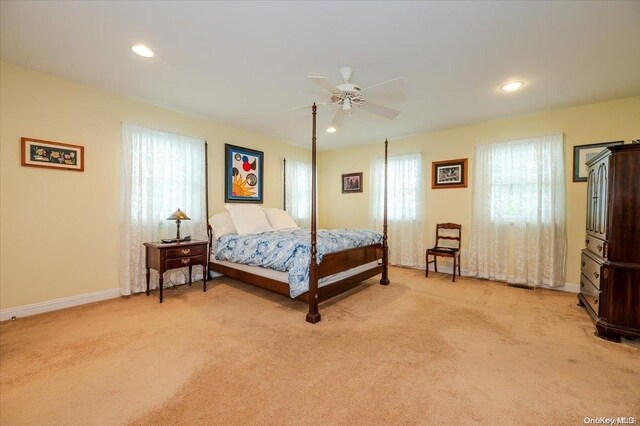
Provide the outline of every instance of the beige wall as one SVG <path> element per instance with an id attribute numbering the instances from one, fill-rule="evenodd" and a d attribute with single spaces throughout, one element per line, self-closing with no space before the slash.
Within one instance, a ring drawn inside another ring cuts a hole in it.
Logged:
<path id="1" fill-rule="evenodd" d="M 210 183 L 210 212 L 214 213 L 223 209 L 224 143 L 231 143 L 265 151 L 265 206 L 280 206 L 282 196 L 281 161 L 285 154 L 291 158 L 311 158 L 308 150 L 274 141 L 254 133 L 181 114 L 47 75 L 34 72 L 5 63 L 0 63 L 0 240 L 0 308 L 5 309 L 65 297 L 84 294 L 118 287 L 120 138 L 122 121 L 129 121 L 156 128 L 204 138 L 209 142 Z M 83 173 L 20 166 L 20 137 L 30 137 L 85 146 L 86 169 Z"/>
<path id="2" fill-rule="evenodd" d="M 579 252 L 583 246 L 586 209 L 586 183 L 572 183 L 573 163 L 573 146 L 577 145 L 619 140 L 629 143 L 631 139 L 640 138 L 640 96 L 618 100 L 498 120 L 390 141 L 389 146 L 390 155 L 413 152 L 422 152 L 425 187 L 426 214 L 425 221 L 425 247 L 433 246 L 436 224 L 442 222 L 455 222 L 463 224 L 463 251 L 467 248 L 471 226 L 474 156 L 475 144 L 562 132 L 565 134 L 566 152 L 567 210 L 568 232 L 568 253 L 566 282 L 575 284 L 579 282 Z M 322 227 L 364 227 L 369 224 L 370 162 L 372 158 L 383 155 L 383 139 L 374 144 L 324 152 L 320 156 L 320 219 Z M 469 188 L 431 190 L 431 161 L 469 157 Z M 340 174 L 364 171 L 364 192 L 360 194 L 340 194 Z M 466 259 L 462 258 L 462 267 L 466 268 Z"/>

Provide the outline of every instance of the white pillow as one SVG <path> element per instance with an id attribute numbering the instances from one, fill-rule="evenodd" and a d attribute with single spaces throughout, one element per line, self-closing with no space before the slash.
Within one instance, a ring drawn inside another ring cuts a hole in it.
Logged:
<path id="1" fill-rule="evenodd" d="M 295 229 L 299 227 L 286 211 L 276 208 L 265 208 L 264 211 L 267 218 L 272 228 L 276 230 L 285 229 Z"/>
<path id="2" fill-rule="evenodd" d="M 273 230 L 266 217 L 262 206 L 247 204 L 235 204 L 233 205 L 225 205 L 225 207 L 231 216 L 231 217 L 239 235 L 259 233 Z"/>
<path id="3" fill-rule="evenodd" d="M 236 234 L 238 233 L 232 219 L 231 215 L 227 212 L 223 212 L 213 216 L 209 219 L 209 223 L 211 226 L 214 237 L 213 239 L 215 240 L 223 235 L 228 234 Z"/>

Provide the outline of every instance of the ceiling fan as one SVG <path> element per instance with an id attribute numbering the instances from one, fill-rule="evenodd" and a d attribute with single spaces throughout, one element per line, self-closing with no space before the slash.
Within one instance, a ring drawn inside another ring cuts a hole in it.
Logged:
<path id="1" fill-rule="evenodd" d="M 331 93 L 331 98 L 327 101 L 318 103 L 318 105 L 338 105 L 338 108 L 327 130 L 329 132 L 335 132 L 337 128 L 341 125 L 347 113 L 351 113 L 354 108 L 360 108 L 374 114 L 382 116 L 389 119 L 394 119 L 401 111 L 374 103 L 368 101 L 366 92 L 372 89 L 391 83 L 399 83 L 406 84 L 406 79 L 403 77 L 399 77 L 367 87 L 363 89 L 358 85 L 351 83 L 350 80 L 353 73 L 353 68 L 349 67 L 343 67 L 340 70 L 344 83 L 336 86 L 331 83 L 325 78 L 321 76 L 306 76 Z"/>

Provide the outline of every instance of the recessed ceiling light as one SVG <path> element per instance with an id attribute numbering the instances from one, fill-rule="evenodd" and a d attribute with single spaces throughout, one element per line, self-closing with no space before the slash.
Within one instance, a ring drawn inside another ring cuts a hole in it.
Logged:
<path id="1" fill-rule="evenodd" d="M 334 133 L 336 132 L 336 128 L 332 127 L 328 127 L 326 131 L 330 133 Z"/>
<path id="2" fill-rule="evenodd" d="M 137 44 L 139 45 L 133 45 L 131 49 L 137 54 L 141 56 L 149 58 L 149 57 L 153 57 L 154 55 L 153 51 L 146 46 L 142 44 Z"/>
<path id="3" fill-rule="evenodd" d="M 515 81 L 507 83 L 499 88 L 503 91 L 510 92 L 515 91 L 523 87 L 524 86 L 524 82 L 520 81 Z"/>

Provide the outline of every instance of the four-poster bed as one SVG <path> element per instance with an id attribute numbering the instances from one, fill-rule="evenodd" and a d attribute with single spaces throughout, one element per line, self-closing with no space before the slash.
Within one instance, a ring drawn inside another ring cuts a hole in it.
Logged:
<path id="1" fill-rule="evenodd" d="M 316 197 L 316 122 L 317 108 L 315 103 L 312 107 L 312 164 L 311 187 L 311 229 L 310 258 L 308 274 L 308 290 L 294 298 L 307 302 L 310 308 L 306 316 L 306 321 L 314 324 L 322 320 L 318 308 L 318 303 L 356 286 L 368 278 L 381 274 L 380 284 L 389 285 L 388 270 L 387 207 L 387 161 L 388 141 L 385 141 L 385 176 L 383 233 L 380 243 L 369 244 L 321 254 L 322 259 L 319 263 Z M 209 264 L 209 269 L 232 278 L 289 296 L 292 294 L 289 284 L 280 274 L 284 273 L 258 267 L 226 261 L 218 261 L 212 255 Z M 208 223 L 209 246 L 213 246 L 213 229 Z M 208 169 L 208 159 L 204 163 Z M 208 199 L 208 181 L 206 190 Z M 209 216 L 207 202 L 207 218 Z"/>

